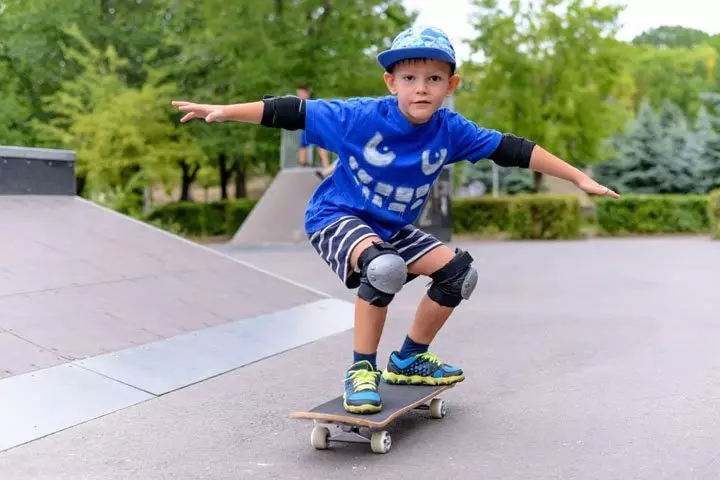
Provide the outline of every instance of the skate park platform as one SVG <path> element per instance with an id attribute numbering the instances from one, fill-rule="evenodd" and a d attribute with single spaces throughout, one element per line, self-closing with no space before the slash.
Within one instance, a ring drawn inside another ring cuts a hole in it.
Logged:
<path id="1" fill-rule="evenodd" d="M 1 172 L 6 183 L 13 174 L 31 184 L 32 195 L 0 195 L 0 352 L 0 451 L 146 400 L 352 327 L 350 304 L 185 240 L 75 196 L 58 194 L 57 184 L 75 181 L 65 173 L 72 162 L 64 152 L 24 150 L 23 154 L 35 153 L 36 159 L 19 158 L 19 149 L 4 149 L 0 153 L 15 168 Z M 44 180 L 58 180 L 50 190 Z M 17 171 L 27 161 L 27 169 Z"/>
<path id="2" fill-rule="evenodd" d="M 325 452 L 311 449 L 308 424 L 287 417 L 292 410 L 314 406 L 342 392 L 342 376 L 351 359 L 353 292 L 342 287 L 309 247 L 235 249 L 228 245 L 201 247 L 71 196 L 0 195 L 0 356 L 5 377 L 0 380 L 0 439 L 22 429 L 47 427 L 24 440 L 14 434 L 11 446 L 0 448 L 0 480 L 178 480 L 387 478 L 408 479 L 471 478 L 522 480 L 584 479 L 716 479 L 720 470 L 720 355 L 716 298 L 720 247 L 704 237 L 643 238 L 556 242 L 452 242 L 474 255 L 480 275 L 475 295 L 457 309 L 433 344 L 433 351 L 464 368 L 468 379 L 446 396 L 450 412 L 444 420 L 428 420 L 423 412 L 405 417 L 390 428 L 395 443 L 389 455 L 375 455 L 362 445 L 337 445 Z M 399 348 L 427 282 L 419 279 L 409 284 L 393 301 L 377 359 L 382 368 L 390 351 Z M 321 322 L 325 331 L 296 340 Z M 294 341 L 278 345 L 283 337 Z"/>
<path id="3" fill-rule="evenodd" d="M 318 169 L 305 167 L 295 167 L 281 170 L 276 176 L 231 240 L 230 245 L 246 247 L 285 244 L 301 244 L 307 241 L 304 229 L 304 214 L 310 197 L 321 181 L 317 175 Z"/>

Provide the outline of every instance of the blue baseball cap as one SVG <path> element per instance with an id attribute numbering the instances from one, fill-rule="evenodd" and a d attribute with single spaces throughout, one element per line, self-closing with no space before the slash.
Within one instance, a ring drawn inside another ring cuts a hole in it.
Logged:
<path id="1" fill-rule="evenodd" d="M 441 30 L 434 27 L 414 26 L 402 32 L 394 39 L 390 48 L 377 55 L 378 62 L 387 70 L 393 64 L 399 61 L 414 58 L 424 58 L 440 60 L 455 65 L 456 63 L 454 49 L 446 34 Z"/>

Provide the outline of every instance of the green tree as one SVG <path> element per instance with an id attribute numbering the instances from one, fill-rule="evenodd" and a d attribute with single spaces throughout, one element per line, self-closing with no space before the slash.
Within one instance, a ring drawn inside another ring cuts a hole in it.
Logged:
<path id="1" fill-rule="evenodd" d="M 690 193 L 703 191 L 697 180 L 699 162 L 698 153 L 694 147 L 696 141 L 695 134 L 688 124 L 687 119 L 679 107 L 666 99 L 662 104 L 658 116 L 658 122 L 662 132 L 661 137 L 669 142 L 670 152 L 668 169 L 673 175 L 670 189 L 678 193 Z"/>
<path id="2" fill-rule="evenodd" d="M 675 124 L 669 122 L 674 116 L 672 106 L 660 116 L 655 115 L 649 102 L 644 100 L 641 105 L 636 119 L 630 122 L 624 135 L 620 136 L 615 140 L 617 147 L 617 157 L 598 168 L 598 178 L 611 184 L 626 193 L 688 193 L 696 190 L 696 171 L 694 167 L 695 157 L 691 161 L 685 147 L 692 142 L 688 132 L 682 133 L 682 122 Z M 674 135 L 668 133 L 673 127 L 679 131 Z M 678 153 L 679 148 L 685 149 L 684 153 Z"/>
<path id="3" fill-rule="evenodd" d="M 643 99 L 648 99 L 654 107 L 658 107 L 666 100 L 678 105 L 687 116 L 694 117 L 701 103 L 700 96 L 702 92 L 715 90 L 716 86 L 716 71 L 718 64 L 718 52 L 712 47 L 704 44 L 685 48 L 660 48 L 644 45 L 635 47 L 634 78 L 636 89 L 633 103 L 639 106 Z"/>
<path id="4" fill-rule="evenodd" d="M 478 123 L 531 138 L 547 149 L 576 165 L 589 164 L 605 159 L 604 140 L 621 129 L 632 112 L 629 101 L 632 93 L 632 80 L 630 74 L 630 48 L 615 38 L 620 8 L 586 3 L 581 0 L 545 0 L 535 3 L 512 0 L 506 12 L 496 0 L 476 0 L 477 11 L 473 18 L 476 36 L 471 42 L 473 53 L 481 53 L 483 60 L 462 69 L 467 84 L 458 94 L 458 109 Z M 540 190 L 541 176 L 536 174 L 535 189 Z"/>
<path id="5" fill-rule="evenodd" d="M 10 73 L 4 65 L 0 64 L 0 97 L 4 100 L 0 109 L 0 145 L 22 145 L 27 143 L 26 139 L 31 137 L 31 129 L 28 123 L 32 112 L 32 108 L 29 104 L 26 97 L 20 94 L 20 86 L 17 78 Z"/>
<path id="6" fill-rule="evenodd" d="M 679 26 L 659 26 L 648 30 L 635 37 L 632 41 L 633 44 L 640 45 L 651 45 L 655 47 L 674 48 L 690 48 L 709 41 L 711 36 L 706 32 L 696 29 Z"/>
<path id="7" fill-rule="evenodd" d="M 204 157 L 201 151 L 191 140 L 188 135 L 171 120 L 169 102 L 175 93 L 173 85 L 165 81 L 166 74 L 162 70 L 148 69 L 146 82 L 139 88 L 128 87 L 122 75 L 128 63 L 111 47 L 101 50 L 92 45 L 77 28 L 67 32 L 81 48 L 63 46 L 64 57 L 76 64 L 82 73 L 72 80 L 63 81 L 59 90 L 44 99 L 44 109 L 53 116 L 51 121 L 33 123 L 44 145 L 71 149 L 77 151 L 77 175 L 86 181 L 87 196 L 94 196 L 125 187 L 131 182 L 137 185 L 141 178 L 147 187 L 152 182 L 177 182 L 177 164 L 185 162 L 202 162 Z"/>
<path id="8" fill-rule="evenodd" d="M 229 2 L 222 0 L 208 0 L 204 2 L 184 3 L 171 24 L 171 31 L 176 32 L 173 42 L 183 46 L 185 60 L 178 65 L 176 74 L 183 96 L 200 101 L 219 102 L 238 102 L 257 101 L 265 95 L 279 95 L 294 93 L 296 84 L 302 81 L 310 83 L 318 96 L 331 97 L 380 94 L 384 87 L 381 73 L 374 59 L 373 48 L 388 44 L 392 37 L 409 24 L 411 19 L 405 12 L 399 0 L 355 0 L 343 2 L 332 2 L 325 0 L 251 0 L 244 2 Z M 199 124 L 188 127 L 195 132 L 208 155 L 218 167 L 223 186 L 229 171 L 234 171 L 237 196 L 243 196 L 245 178 L 249 172 L 257 171 L 273 173 L 278 169 L 280 131 L 241 124 L 219 126 L 214 124 L 210 130 Z"/>
<path id="9" fill-rule="evenodd" d="M 696 131 L 700 162 L 699 173 L 699 177 L 702 183 L 702 187 L 705 193 L 720 188 L 720 115 L 720 94 L 705 94 L 702 99 L 717 113 L 710 114 L 704 106 L 699 111 L 696 127 Z"/>

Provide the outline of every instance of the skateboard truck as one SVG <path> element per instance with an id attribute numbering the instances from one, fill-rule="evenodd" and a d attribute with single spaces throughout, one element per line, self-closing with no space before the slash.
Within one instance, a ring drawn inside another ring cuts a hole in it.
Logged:
<path id="1" fill-rule="evenodd" d="M 314 449 L 323 450 L 328 448 L 330 442 L 353 443 L 369 443 L 372 451 L 381 454 L 388 453 L 392 445 L 392 438 L 386 430 L 375 430 L 371 427 L 366 427 L 370 430 L 366 432 L 361 431 L 361 426 L 338 421 L 314 419 L 315 425 L 311 433 L 311 444 Z M 442 399 L 434 398 L 428 402 L 413 406 L 413 410 L 429 410 L 431 418 L 443 418 L 447 413 L 446 403 Z"/>

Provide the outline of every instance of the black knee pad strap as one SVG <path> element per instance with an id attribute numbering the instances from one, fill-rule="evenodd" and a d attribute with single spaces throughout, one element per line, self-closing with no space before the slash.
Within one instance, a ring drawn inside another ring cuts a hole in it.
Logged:
<path id="1" fill-rule="evenodd" d="M 394 298 L 395 294 L 388 294 L 378 290 L 368 283 L 366 283 L 361 280 L 361 284 L 358 290 L 358 297 L 366 301 L 373 306 L 382 307 L 388 306 Z"/>
<path id="2" fill-rule="evenodd" d="M 477 274 L 472 266 L 473 258 L 469 253 L 460 249 L 456 249 L 456 254 L 454 258 L 443 267 L 431 275 L 433 282 L 431 286 L 428 290 L 428 296 L 434 301 L 442 306 L 455 307 L 460 304 L 463 299 L 467 299 L 474 288 L 477 280 Z M 475 278 L 468 278 L 472 274 Z M 470 281 L 467 284 L 466 279 Z"/>

